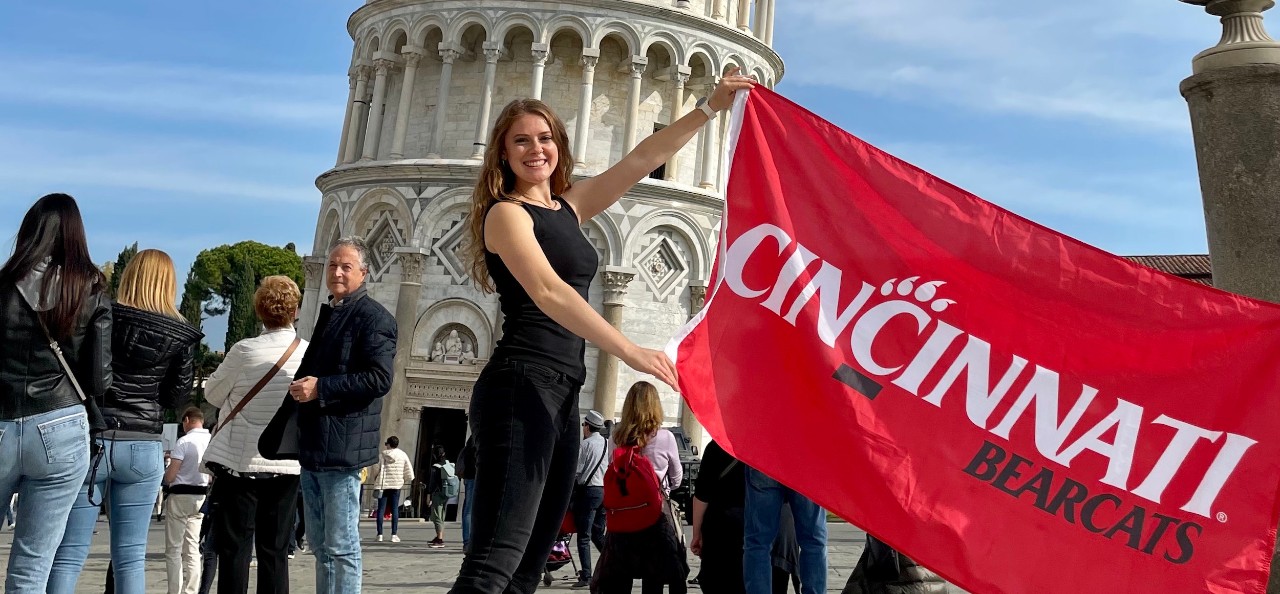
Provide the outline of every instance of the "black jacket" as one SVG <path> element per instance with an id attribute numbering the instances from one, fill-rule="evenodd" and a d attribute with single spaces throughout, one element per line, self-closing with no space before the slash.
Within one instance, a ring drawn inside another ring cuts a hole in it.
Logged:
<path id="1" fill-rule="evenodd" d="M 203 334 L 183 321 L 116 303 L 113 307 L 114 325 L 112 336 L 113 360 L 113 384 L 102 403 L 102 410 L 108 429 L 160 434 L 162 430 L 164 409 L 173 409 L 191 392 L 193 381 L 193 363 L 195 348 Z"/>
<path id="2" fill-rule="evenodd" d="M 388 310 L 367 294 L 363 285 L 337 306 L 322 305 L 312 337 L 294 378 L 317 377 L 317 400 L 301 404 L 286 396 L 284 408 L 297 407 L 299 462 L 307 470 L 355 470 L 375 464 L 379 456 L 382 397 L 390 390 L 397 337 L 396 319 Z"/>
<path id="3" fill-rule="evenodd" d="M 10 420 L 60 409 L 82 403 L 48 343 L 34 311 L 27 304 L 13 284 L 0 287 L 0 396 L 0 420 Z M 111 362 L 112 311 L 109 297 L 101 292 L 91 296 L 82 308 L 75 332 L 60 345 L 82 388 L 89 397 L 100 398 L 112 385 Z"/>

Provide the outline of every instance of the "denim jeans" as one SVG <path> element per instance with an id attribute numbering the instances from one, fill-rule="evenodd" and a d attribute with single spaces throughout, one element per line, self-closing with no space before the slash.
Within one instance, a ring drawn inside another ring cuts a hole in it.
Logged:
<path id="1" fill-rule="evenodd" d="M 581 435 L 578 405 L 579 383 L 564 374 L 536 364 L 516 360 L 492 361 L 482 372 L 475 385 L 470 408 L 470 423 L 477 450 L 476 494 L 471 525 L 471 550 L 465 557 L 451 594 L 528 594 L 537 588 L 546 562 L 566 514 L 576 474 Z"/>
<path id="2" fill-rule="evenodd" d="M 461 516 L 461 528 L 464 554 L 470 550 L 471 531 L 471 517 L 474 500 L 473 495 L 475 491 L 475 479 L 464 479 L 464 488 L 462 509 Z"/>
<path id="3" fill-rule="evenodd" d="M 64 526 L 89 466 L 89 448 L 88 425 L 83 405 L 74 406 L 12 420 L 0 421 L 0 501 L 7 507 L 15 491 L 26 516 L 23 523 L 16 524 L 5 579 L 5 592 L 44 593 L 50 574 L 53 556 L 63 535 L 52 527 Z"/>
<path id="4" fill-rule="evenodd" d="M 94 502 L 89 502 L 88 491 L 90 486 L 86 478 L 69 517 L 54 563 L 48 587 L 48 594 L 72 594 L 88 554 L 101 501 L 108 501 L 111 542 L 111 562 L 114 572 L 115 591 L 119 594 L 143 594 L 145 590 L 145 555 L 152 511 L 159 492 L 163 469 L 162 441 L 100 439 L 105 453 L 92 474 L 94 481 Z"/>
<path id="5" fill-rule="evenodd" d="M 358 530 L 361 488 L 359 471 L 310 471 L 304 468 L 301 473 L 300 483 L 304 501 L 306 523 L 312 549 L 316 558 L 316 594 L 359 594 L 361 589 L 362 553 Z"/>
<path id="6" fill-rule="evenodd" d="M 588 579 L 592 576 L 591 547 L 593 542 L 597 548 L 602 550 L 604 546 L 605 516 L 603 509 L 604 487 L 587 486 L 577 488 L 577 496 L 573 502 L 573 515 L 577 533 L 577 542 L 578 560 L 581 565 L 581 575 Z"/>
<path id="7" fill-rule="evenodd" d="M 747 467 L 745 471 L 746 489 L 744 527 L 744 583 L 747 594 L 771 594 L 773 579 L 770 553 L 778 531 L 781 506 L 785 503 L 790 504 L 794 519 L 797 539 L 800 549 L 797 570 L 801 584 L 801 594 L 825 594 L 828 567 L 826 511 L 806 497 L 777 482 L 760 471 Z"/>
<path id="8" fill-rule="evenodd" d="M 383 534 L 384 516 L 384 511 L 390 511 L 391 515 L 391 535 L 398 535 L 398 523 L 400 515 L 399 504 L 400 489 L 384 489 L 379 497 L 376 509 L 376 527 L 378 536 Z"/>

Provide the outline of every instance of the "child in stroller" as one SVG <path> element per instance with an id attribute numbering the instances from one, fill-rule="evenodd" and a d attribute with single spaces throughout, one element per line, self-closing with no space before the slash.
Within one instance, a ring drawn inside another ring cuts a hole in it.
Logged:
<path id="1" fill-rule="evenodd" d="M 576 529 L 571 512 L 566 514 L 555 542 L 546 562 L 543 579 L 544 585 L 549 586 L 553 583 L 554 577 L 551 572 L 562 568 L 567 564 L 571 565 L 574 571 L 573 575 L 578 576 L 578 570 L 571 551 L 570 542 L 576 533 Z"/>

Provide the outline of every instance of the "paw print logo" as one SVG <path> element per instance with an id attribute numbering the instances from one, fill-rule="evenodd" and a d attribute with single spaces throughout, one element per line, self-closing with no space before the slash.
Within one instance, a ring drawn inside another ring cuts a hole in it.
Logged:
<path id="1" fill-rule="evenodd" d="M 917 301 L 928 306 L 934 312 L 942 312 L 949 306 L 955 304 L 955 301 L 948 299 L 936 299 L 939 288 L 946 283 L 942 281 L 930 281 L 917 285 L 920 277 L 914 276 L 902 280 L 890 279 L 883 284 L 880 289 L 881 296 L 889 296 L 894 293 L 903 297 L 911 296 Z"/>

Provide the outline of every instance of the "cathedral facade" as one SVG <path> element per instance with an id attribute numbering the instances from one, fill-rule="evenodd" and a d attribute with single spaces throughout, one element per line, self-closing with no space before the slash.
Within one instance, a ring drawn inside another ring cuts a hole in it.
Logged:
<path id="1" fill-rule="evenodd" d="M 371 247 L 369 293 L 397 315 L 399 343 L 392 391 L 384 401 L 383 432 L 400 436 L 403 449 L 420 461 L 432 444 L 444 444 L 452 460 L 463 444 L 471 387 L 500 336 L 501 320 L 496 296 L 482 294 L 469 280 L 463 251 L 468 205 L 492 123 L 501 107 L 514 98 L 539 97 L 554 109 L 568 126 L 576 176 L 592 176 L 616 162 L 640 140 L 688 112 L 734 65 L 771 88 L 784 72 L 781 58 L 771 49 L 774 0 L 368 0 L 347 21 L 353 44 L 348 101 L 335 165 L 316 179 L 322 198 L 311 255 L 306 257 L 306 283 L 299 332 L 309 337 L 320 303 L 327 298 L 324 277 L 327 248 L 340 236 L 361 235 Z M 661 348 L 702 305 L 713 260 L 724 178 L 722 156 L 728 117 L 711 120 L 691 143 L 604 213 L 584 224 L 581 230 L 598 251 L 601 267 L 590 290 L 590 304 L 641 347 Z M 616 419 L 627 388 L 641 376 L 588 344 L 586 380 L 579 405 Z M 660 385 L 668 423 L 680 426 L 700 446 L 702 430 L 675 393 Z"/>

